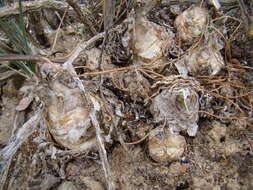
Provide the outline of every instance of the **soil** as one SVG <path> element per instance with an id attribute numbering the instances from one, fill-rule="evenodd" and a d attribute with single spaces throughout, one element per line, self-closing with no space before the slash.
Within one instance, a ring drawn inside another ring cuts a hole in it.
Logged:
<path id="1" fill-rule="evenodd" d="M 233 82 L 234 86 L 209 84 L 203 81 L 200 75 L 193 77 L 208 91 L 216 92 L 220 95 L 231 97 L 250 92 L 245 99 L 238 98 L 232 101 L 237 104 L 246 115 L 240 115 L 238 109 L 230 102 L 216 96 L 208 97 L 204 91 L 198 91 L 201 113 L 199 113 L 197 136 L 191 136 L 184 130 L 177 132 L 185 138 L 187 144 L 184 153 L 175 161 L 156 162 L 149 154 L 149 137 L 145 138 L 145 135 L 155 128 L 160 127 L 162 122 L 155 122 L 150 107 L 151 103 L 143 100 L 160 91 L 150 87 L 155 84 L 151 78 L 133 71 L 122 71 L 111 74 L 104 75 L 104 98 L 110 103 L 103 103 L 102 109 L 106 108 L 114 110 L 122 109 L 116 114 L 120 115 L 117 127 L 117 131 L 113 131 L 110 139 L 106 144 L 106 150 L 109 164 L 116 189 L 129 190 L 187 190 L 253 190 L 253 139 L 252 116 L 253 98 L 252 94 L 253 38 L 247 34 L 243 23 L 230 43 L 231 53 L 231 59 L 238 61 L 242 67 L 235 67 L 231 66 L 231 70 L 222 69 L 217 77 L 227 77 L 226 83 Z M 94 147 L 87 151 L 72 151 L 58 144 L 46 126 L 48 121 L 43 120 L 35 131 L 19 148 L 12 158 L 7 177 L 2 189 L 11 190 L 29 189 L 34 190 L 61 190 L 65 189 L 72 190 L 103 190 L 107 189 L 108 180 L 105 175 L 99 152 Z M 23 110 L 17 112 L 16 108 L 20 101 L 25 95 L 20 91 L 21 87 L 25 87 L 35 83 L 31 80 L 27 80 L 16 74 L 0 83 L 0 148 L 4 148 L 8 144 L 18 128 L 33 115 L 38 105 L 38 98 L 42 100 L 47 104 L 49 95 L 44 94 L 50 91 L 52 82 L 50 76 L 40 81 L 33 91 L 35 100 Z M 122 36 L 120 32 L 113 35 L 109 35 L 104 57 L 105 61 L 103 66 L 104 70 L 124 67 L 132 64 L 131 52 L 117 42 Z M 79 42 L 88 38 L 82 36 L 85 31 L 79 31 L 84 26 L 80 24 L 73 27 L 74 31 L 65 26 L 60 30 L 59 39 L 49 59 L 58 60 L 72 52 Z M 156 6 L 149 12 L 148 19 L 158 24 L 170 25 L 172 32 L 176 32 L 172 26 L 177 13 L 173 13 L 167 2 Z M 96 71 L 100 68 L 98 62 L 102 46 L 101 41 L 80 55 L 74 66 L 86 65 L 88 72 Z M 89 77 L 80 77 L 90 93 L 98 93 L 100 79 L 99 75 Z M 154 71 L 167 76 L 177 73 L 175 66 L 169 66 Z M 236 27 L 236 21 L 229 21 L 225 24 L 228 37 Z M 104 122 L 109 114 L 105 113 L 101 127 L 104 133 L 109 133 L 109 123 Z M 234 7 L 238 10 L 237 4 L 221 7 L 223 14 Z M 47 35 L 51 46 L 55 35 L 55 31 Z M 175 60 L 178 58 L 166 51 L 166 59 Z M 64 95 L 57 94 L 59 111 Z M 179 7 L 180 13 L 190 6 L 183 3 Z M 64 88 L 72 88 L 72 81 L 67 76 L 68 84 Z M 236 18 L 240 18 L 239 10 L 231 15 Z M 85 73 L 85 69 L 75 69 L 80 74 Z M 207 5 L 209 12 L 215 12 L 213 7 Z M 225 47 L 220 51 L 225 58 Z M 213 76 L 208 75 L 207 80 L 213 80 Z M 222 118 L 223 116 L 231 116 L 230 120 Z M 165 84 L 161 83 L 162 88 L 168 88 Z M 186 44 L 182 51 L 190 47 Z M 51 117 L 46 114 L 45 119 Z M 227 65 L 232 64 L 227 60 Z M 238 89 L 237 86 L 244 86 Z M 100 96 L 99 101 L 103 100 Z M 235 117 L 232 113 L 236 113 Z"/>

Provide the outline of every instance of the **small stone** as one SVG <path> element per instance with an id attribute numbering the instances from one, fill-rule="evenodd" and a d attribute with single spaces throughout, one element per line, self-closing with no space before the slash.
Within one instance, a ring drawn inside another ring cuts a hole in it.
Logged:
<path id="1" fill-rule="evenodd" d="M 149 141 L 149 153 L 152 158 L 153 159 L 158 162 L 162 162 L 173 161 L 179 160 L 180 158 L 183 154 L 186 147 L 186 142 L 184 137 L 180 135 L 176 134 L 168 133 L 164 133 L 166 134 L 158 134 L 152 137 Z"/>

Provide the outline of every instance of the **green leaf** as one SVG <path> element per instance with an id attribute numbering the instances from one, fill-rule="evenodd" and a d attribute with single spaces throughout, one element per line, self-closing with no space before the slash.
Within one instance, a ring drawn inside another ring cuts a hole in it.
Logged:
<path id="1" fill-rule="evenodd" d="M 26 55 L 31 55 L 32 52 L 27 39 L 26 34 L 24 17 L 23 13 L 21 0 L 19 0 L 19 13 L 20 11 L 19 18 L 19 24 L 18 24 L 13 20 L 0 20 L 0 28 L 5 34 L 10 41 L 13 46 L 19 53 L 19 54 Z M 18 68 L 24 73 L 30 76 L 34 73 L 36 72 L 36 65 L 29 61 L 25 62 L 19 61 L 13 61 L 9 63 L 13 65 L 14 65 Z M 0 54 L 4 54 L 5 52 L 1 49 Z"/>

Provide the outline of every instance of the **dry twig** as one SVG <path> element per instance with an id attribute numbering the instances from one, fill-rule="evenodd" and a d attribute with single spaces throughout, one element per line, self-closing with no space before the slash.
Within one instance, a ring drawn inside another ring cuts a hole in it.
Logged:
<path id="1" fill-rule="evenodd" d="M 85 96 L 89 96 L 93 104 L 93 106 L 94 110 L 93 110 L 90 115 L 94 128 L 95 126 L 97 140 L 99 151 L 100 157 L 102 162 L 103 168 L 107 182 L 108 189 L 110 190 L 114 190 L 115 188 L 109 164 L 107 157 L 107 155 L 104 144 L 104 140 L 101 135 L 101 132 L 98 120 L 97 119 L 97 115 L 100 110 L 100 106 L 98 102 L 89 94 L 87 94 L 81 80 L 77 77 L 73 77 L 76 82 L 78 86 Z M 74 50 L 72 55 L 69 58 L 63 65 L 68 71 L 71 75 L 76 76 L 77 76 L 73 66 L 72 64 L 82 51 L 84 50 L 92 44 L 99 39 L 104 37 L 105 33 L 100 33 L 95 36 L 89 40 L 82 43 Z"/>
<path id="2" fill-rule="evenodd" d="M 3 61 L 26 61 L 41 62 L 46 62 L 50 64 L 53 64 L 48 58 L 40 56 L 34 55 L 1 55 L 0 58 L 0 62 Z"/>
<path id="3" fill-rule="evenodd" d="M 67 6 L 67 8 L 65 10 L 60 22 L 59 26 L 58 26 L 54 41 L 51 49 L 51 52 L 53 52 L 57 41 L 61 26 L 65 17 L 67 12 L 69 8 L 69 6 Z"/>
<path id="4" fill-rule="evenodd" d="M 98 40 L 104 37 L 105 33 L 105 32 L 101 33 L 100 33 L 91 38 L 90 40 L 80 43 L 75 50 L 73 50 L 71 55 L 69 56 L 67 61 L 63 64 L 66 66 L 68 65 L 72 65 L 72 64 L 82 51 L 89 47 L 90 46 Z M 71 73 L 74 74 L 76 73 Z"/>
<path id="5" fill-rule="evenodd" d="M 100 159 L 101 159 L 104 172 L 105 176 L 107 182 L 108 190 L 114 190 L 115 188 L 114 182 L 113 179 L 111 172 L 109 163 L 107 157 L 107 153 L 105 149 L 104 140 L 104 139 L 101 135 L 102 132 L 101 131 L 98 120 L 97 119 L 98 116 L 97 116 L 101 110 L 99 103 L 92 97 L 90 96 L 92 102 L 94 107 L 94 109 L 91 113 L 90 115 L 93 125 L 94 126 L 96 131 L 97 143 L 99 151 Z"/>

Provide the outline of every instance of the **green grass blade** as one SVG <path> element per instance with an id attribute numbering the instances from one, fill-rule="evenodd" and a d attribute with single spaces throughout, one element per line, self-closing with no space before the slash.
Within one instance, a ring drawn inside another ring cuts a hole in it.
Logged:
<path id="1" fill-rule="evenodd" d="M 24 45 L 26 50 L 26 54 L 30 54 L 31 53 L 31 49 L 30 49 L 28 41 L 26 37 L 26 33 L 25 26 L 24 17 L 22 8 L 22 4 L 21 0 L 19 0 L 19 23 L 21 30 L 23 38 L 24 36 L 23 41 L 23 45 Z"/>

